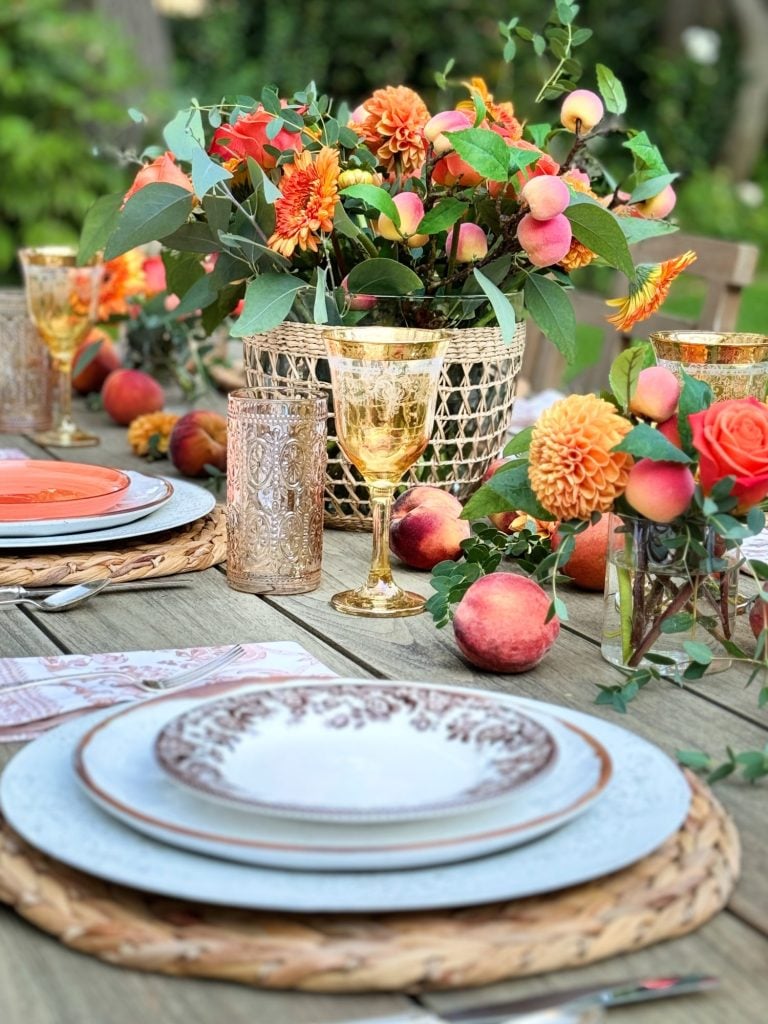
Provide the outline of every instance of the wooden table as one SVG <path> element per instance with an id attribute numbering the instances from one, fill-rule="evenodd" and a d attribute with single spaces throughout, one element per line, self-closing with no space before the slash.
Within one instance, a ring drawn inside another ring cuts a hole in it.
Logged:
<path id="1" fill-rule="evenodd" d="M 296 597 L 262 598 L 231 591 L 221 568 L 197 573 L 190 589 L 109 595 L 54 617 L 17 609 L 0 612 L 0 656 L 21 656 L 283 640 L 296 640 L 341 675 L 453 682 L 510 692 L 579 708 L 617 722 L 615 711 L 593 706 L 597 683 L 616 683 L 616 672 L 600 657 L 598 640 L 602 603 L 597 595 L 567 594 L 571 618 L 550 654 L 535 671 L 515 677 L 475 672 L 458 657 L 450 628 L 438 632 L 427 615 L 381 622 L 344 617 L 332 611 L 327 600 L 334 591 L 360 583 L 369 553 L 370 536 L 329 530 L 326 535 L 323 582 L 316 592 Z M 0 906 L 0 1020 L 5 1024 L 134 1024 L 141 1020 L 169 1024 L 289 1024 L 335 1022 L 395 1012 L 413 1005 L 409 998 L 389 995 L 333 996 L 257 991 L 226 983 L 171 979 L 112 967 L 70 951 Z M 768 787 L 727 782 L 717 791 L 738 824 L 743 844 L 744 873 L 728 909 L 693 935 L 587 968 L 475 990 L 426 995 L 421 1002 L 437 1010 L 592 981 L 671 972 L 706 972 L 720 975 L 723 988 L 711 995 L 612 1011 L 611 1024 L 689 1024 L 757 1024 L 768 1019 Z M 738 749 L 761 749 L 768 741 L 768 715 L 756 707 L 756 687 L 744 690 L 745 674 L 733 669 L 682 689 L 670 684 L 652 684 L 643 691 L 621 723 L 667 750 L 699 748 L 720 755 L 727 743 Z M 79 418 L 104 438 L 101 447 L 46 453 L 24 438 L 0 435 L 0 447 L 21 447 L 33 457 L 52 457 L 173 474 L 167 462 L 147 464 L 128 453 L 124 429 L 106 426 L 106 416 L 79 411 Z M 430 593 L 427 574 L 399 570 L 398 577 L 419 592 Z M 15 751 L 10 745 L 0 747 L 0 765 Z"/>

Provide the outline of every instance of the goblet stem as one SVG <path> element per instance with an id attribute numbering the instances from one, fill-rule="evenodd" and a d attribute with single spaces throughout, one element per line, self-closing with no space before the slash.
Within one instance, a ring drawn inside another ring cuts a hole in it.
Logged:
<path id="1" fill-rule="evenodd" d="M 58 397 L 59 409 L 58 422 L 55 429 L 61 434 L 75 434 L 77 427 L 72 417 L 72 359 L 58 358 L 55 363 L 58 374 Z"/>
<path id="2" fill-rule="evenodd" d="M 372 483 L 368 480 L 372 513 L 372 558 L 367 580 L 366 587 L 372 590 L 379 588 L 383 585 L 394 585 L 389 554 L 389 540 L 391 509 L 394 486 L 391 482 L 380 482 Z"/>

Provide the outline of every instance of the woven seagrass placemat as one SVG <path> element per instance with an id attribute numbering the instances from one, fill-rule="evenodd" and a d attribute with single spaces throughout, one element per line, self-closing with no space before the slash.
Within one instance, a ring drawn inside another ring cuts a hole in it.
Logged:
<path id="1" fill-rule="evenodd" d="M 16 551 L 0 557 L 0 585 L 51 586 L 81 583 L 108 575 L 116 580 L 125 581 L 164 576 L 204 569 L 226 560 L 226 518 L 223 506 L 217 506 L 211 513 L 183 527 L 159 533 L 147 538 L 124 542 L 118 548 L 107 545 L 52 549 L 29 555 L 22 555 Z"/>
<path id="2" fill-rule="evenodd" d="M 483 985 L 509 978 L 582 965 L 693 931 L 725 906 L 739 874 L 740 848 L 736 828 L 706 785 L 689 775 L 694 797 L 687 820 L 658 850 L 631 867 L 595 881 L 552 894 L 503 903 L 447 911 L 369 915 L 302 915 L 244 911 L 183 903 L 111 885 L 68 868 L 27 846 L 8 826 L 0 822 L 0 898 L 28 920 L 71 947 L 116 965 L 169 974 L 226 979 L 260 987 L 334 992 L 387 991 L 411 992 Z"/>

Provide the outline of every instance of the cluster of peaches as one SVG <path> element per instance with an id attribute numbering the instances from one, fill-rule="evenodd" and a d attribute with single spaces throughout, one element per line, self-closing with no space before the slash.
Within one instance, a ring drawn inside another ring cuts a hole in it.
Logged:
<path id="1" fill-rule="evenodd" d="M 114 423 L 128 427 L 128 441 L 136 454 L 148 455 L 153 437 L 157 454 L 168 454 L 175 467 L 186 476 L 201 477 L 208 475 L 207 466 L 213 466 L 222 472 L 226 470 L 226 419 L 214 411 L 195 410 L 182 416 L 163 412 L 166 400 L 164 389 L 150 374 L 137 369 L 124 368 L 117 350 L 107 333 L 96 328 L 82 344 L 75 355 L 75 365 L 88 347 L 98 342 L 98 348 L 82 370 L 73 377 L 73 387 L 82 395 L 99 393 L 104 410 Z"/>

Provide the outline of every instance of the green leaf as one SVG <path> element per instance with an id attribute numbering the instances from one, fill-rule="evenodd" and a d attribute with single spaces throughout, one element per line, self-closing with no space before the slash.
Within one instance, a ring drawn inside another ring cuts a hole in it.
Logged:
<path id="1" fill-rule="evenodd" d="M 665 634 L 669 634 L 685 632 L 691 629 L 695 621 L 693 615 L 688 612 L 680 612 L 665 619 L 661 624 L 660 631 Z"/>
<path id="2" fill-rule="evenodd" d="M 609 68 L 598 62 L 595 67 L 599 91 L 605 102 L 606 109 L 610 112 L 616 114 L 623 114 L 627 108 L 627 102 L 625 92 L 621 82 Z"/>
<path id="3" fill-rule="evenodd" d="M 510 344 L 514 338 L 516 326 L 516 318 L 514 308 L 505 294 L 488 278 L 475 267 L 474 276 L 481 288 L 488 298 L 495 314 L 504 343 Z"/>
<path id="4" fill-rule="evenodd" d="M 575 237 L 583 244 L 601 257 L 610 265 L 620 270 L 631 280 L 635 280 L 636 274 L 626 238 L 614 215 L 597 204 L 576 202 L 566 209 L 565 214 L 571 223 Z"/>
<path id="5" fill-rule="evenodd" d="M 400 226 L 400 217 L 399 212 L 390 195 L 385 189 L 369 184 L 355 184 L 343 189 L 341 194 L 360 199 L 364 202 L 389 218 L 398 229 Z"/>
<path id="6" fill-rule="evenodd" d="M 692 450 L 691 440 L 692 436 L 689 420 L 690 415 L 707 408 L 711 405 L 714 395 L 708 384 L 688 374 L 685 370 L 681 369 L 683 384 L 678 405 L 678 426 L 683 448 L 688 451 Z"/>
<path id="7" fill-rule="evenodd" d="M 134 123 L 141 124 L 147 122 L 147 117 L 138 109 L 130 106 L 127 111 L 130 118 Z"/>
<path id="8" fill-rule="evenodd" d="M 195 151 L 205 147 L 205 137 L 200 110 L 193 108 L 179 111 L 163 130 L 163 136 L 168 148 L 178 160 L 192 161 Z"/>
<path id="9" fill-rule="evenodd" d="M 572 306 L 562 287 L 554 281 L 540 274 L 531 274 L 525 279 L 524 292 L 525 305 L 534 320 L 545 336 L 551 340 L 570 364 L 575 357 L 575 341 L 576 323 Z"/>
<path id="10" fill-rule="evenodd" d="M 462 131 L 445 133 L 458 155 L 483 177 L 490 180 L 507 182 L 509 167 L 509 154 L 507 145 L 501 137 L 494 132 L 484 129 L 471 128 Z"/>
<path id="11" fill-rule="evenodd" d="M 105 260 L 110 260 L 135 247 L 157 240 L 162 240 L 186 222 L 192 210 L 193 196 L 188 190 L 176 185 L 164 183 L 152 183 L 137 191 L 126 203 L 120 215 L 116 228 L 109 238 L 104 254 Z"/>
<path id="12" fill-rule="evenodd" d="M 687 640 L 682 643 L 683 648 L 693 662 L 703 666 L 711 664 L 713 657 L 712 651 L 704 644 L 700 642 Z"/>
<path id="13" fill-rule="evenodd" d="M 543 149 L 546 143 L 548 137 L 552 130 L 552 126 L 547 123 L 537 123 L 535 124 L 527 124 L 525 127 L 525 134 L 539 149 Z"/>
<path id="14" fill-rule="evenodd" d="M 208 274 L 204 274 L 193 283 L 183 296 L 179 304 L 173 311 L 174 317 L 184 316 L 193 313 L 198 309 L 202 309 L 212 304 L 218 298 L 218 289 Z"/>
<path id="15" fill-rule="evenodd" d="M 644 219 L 632 216 L 619 216 L 617 221 L 627 241 L 631 245 L 645 239 L 674 233 L 679 230 L 678 226 L 659 219 Z"/>
<path id="16" fill-rule="evenodd" d="M 642 131 L 637 133 L 631 138 L 624 142 L 623 146 L 631 151 L 633 155 L 636 175 L 638 179 L 651 178 L 669 173 L 668 169 L 658 148 L 651 143 L 646 132 Z"/>
<path id="17" fill-rule="evenodd" d="M 205 272 L 198 254 L 191 252 L 179 252 L 172 250 L 164 250 L 163 255 L 163 262 L 165 267 L 167 291 L 182 297 Z"/>
<path id="18" fill-rule="evenodd" d="M 677 761 L 682 765 L 691 768 L 696 771 L 703 771 L 708 770 L 711 764 L 711 756 L 701 751 L 683 750 L 677 750 L 676 755 Z"/>
<path id="19" fill-rule="evenodd" d="M 247 285 L 243 310 L 231 332 L 234 337 L 241 337 L 267 331 L 283 322 L 290 311 L 297 292 L 305 287 L 305 283 L 287 274 L 262 274 L 250 281 Z"/>
<path id="20" fill-rule="evenodd" d="M 209 225 L 202 221 L 186 221 L 180 228 L 164 237 L 163 242 L 167 248 L 184 252 L 202 254 L 207 254 L 220 251 L 221 245 L 213 235 Z"/>
<path id="21" fill-rule="evenodd" d="M 191 160 L 191 174 L 195 195 L 202 199 L 215 185 L 232 177 L 231 173 L 210 158 L 203 148 L 199 147 L 193 150 Z"/>
<path id="22" fill-rule="evenodd" d="M 97 356 L 103 342 L 99 339 L 88 344 L 84 347 L 72 369 L 72 376 L 76 377 L 86 369 Z"/>
<path id="23" fill-rule="evenodd" d="M 640 202 L 658 195 L 663 189 L 679 177 L 678 173 L 668 173 L 644 180 L 634 188 L 630 196 L 630 203 Z"/>
<path id="24" fill-rule="evenodd" d="M 540 153 L 512 145 L 509 148 L 509 167 L 512 172 L 521 171 L 534 164 L 540 159 L 541 155 Z"/>
<path id="25" fill-rule="evenodd" d="M 123 194 L 111 194 L 98 198 L 89 209 L 85 217 L 81 233 L 77 259 L 78 265 L 84 265 L 98 252 L 104 249 L 118 221 L 123 199 Z"/>
<path id="26" fill-rule="evenodd" d="M 641 370 L 653 364 L 653 355 L 649 345 L 637 345 L 626 349 L 614 360 L 609 371 L 609 383 L 611 390 L 623 411 L 627 412 L 633 395 L 637 385 L 637 381 Z"/>
<path id="27" fill-rule="evenodd" d="M 315 286 L 315 294 L 313 312 L 313 319 L 316 324 L 326 324 L 328 320 L 325 291 L 326 287 L 327 267 L 319 267 L 317 274 L 317 278 Z"/>
<path id="28" fill-rule="evenodd" d="M 250 179 L 255 189 L 260 190 L 266 202 L 271 205 L 283 196 L 281 191 L 253 158 L 249 156 L 247 159 L 247 163 Z"/>
<path id="29" fill-rule="evenodd" d="M 496 512 L 515 510 L 523 511 L 536 518 L 550 521 L 554 518 L 539 502 L 531 488 L 528 476 L 528 460 L 517 460 L 500 472 L 493 475 L 488 482 L 473 494 L 465 505 L 461 518 L 468 519 L 480 518 Z"/>
<path id="30" fill-rule="evenodd" d="M 667 439 L 661 432 L 644 422 L 640 422 L 634 426 L 612 450 L 618 452 L 626 452 L 637 458 L 647 458 L 652 460 L 687 464 L 692 461 L 687 454 Z"/>
<path id="31" fill-rule="evenodd" d="M 416 228 L 416 233 L 432 234 L 449 229 L 461 218 L 468 208 L 468 204 L 451 197 L 447 197 L 440 200 L 436 206 L 426 213 Z"/>
<path id="32" fill-rule="evenodd" d="M 364 261 L 353 268 L 348 277 L 348 291 L 380 296 L 397 295 L 407 295 L 423 289 L 423 282 L 412 270 L 394 260 L 383 258 L 373 258 Z"/>
<path id="33" fill-rule="evenodd" d="M 504 456 L 516 455 L 528 451 L 533 430 L 532 425 L 524 428 L 514 435 L 504 448 L 503 453 Z"/>

